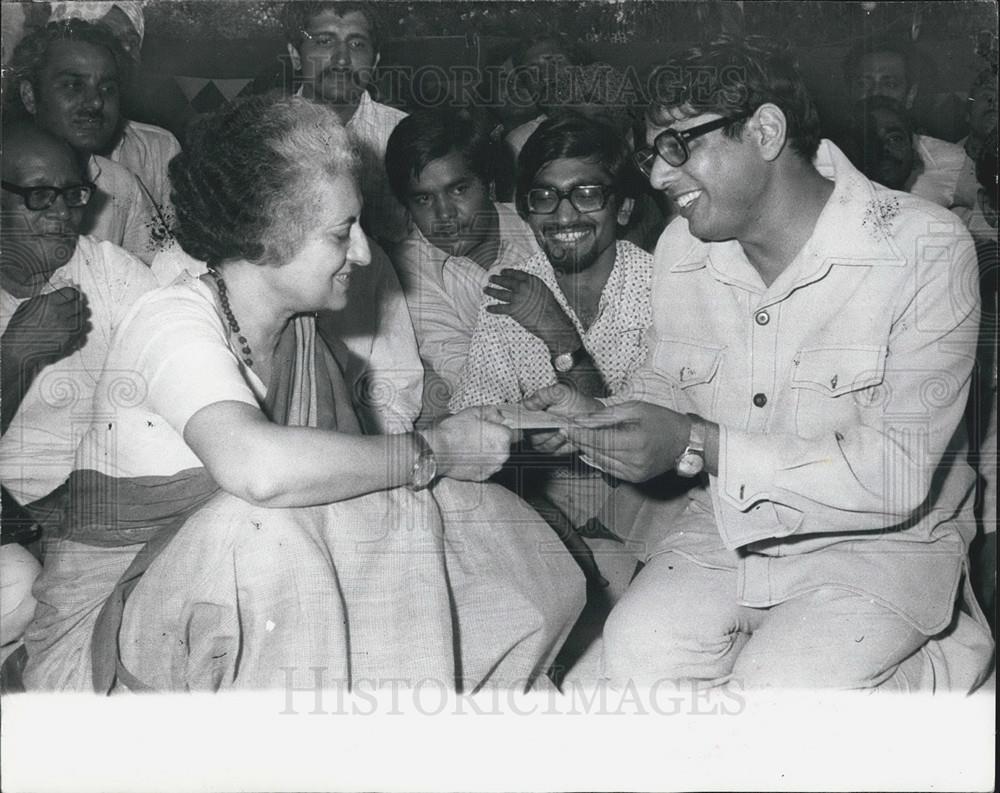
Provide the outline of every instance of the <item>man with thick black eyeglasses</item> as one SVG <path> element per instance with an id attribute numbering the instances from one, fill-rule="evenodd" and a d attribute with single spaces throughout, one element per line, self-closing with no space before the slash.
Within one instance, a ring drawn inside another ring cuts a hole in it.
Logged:
<path id="1" fill-rule="evenodd" d="M 612 128 L 577 115 L 545 120 L 526 142 L 519 157 L 515 205 L 534 233 L 542 252 L 513 267 L 505 265 L 492 269 L 461 380 L 449 405 L 453 412 L 472 405 L 515 404 L 538 389 L 557 382 L 573 383 L 581 392 L 598 396 L 617 393 L 646 356 L 645 332 L 650 323 L 651 255 L 629 242 L 618 239 L 618 232 L 628 221 L 633 205 L 628 147 Z M 539 492 L 528 500 L 572 543 L 575 530 L 591 536 L 605 534 L 610 519 L 602 517 L 611 489 L 602 477 L 574 458 L 563 456 L 533 463 L 531 482 Z M 632 556 L 625 559 L 618 544 L 594 567 L 583 547 L 570 545 L 593 582 L 603 583 L 603 578 L 620 578 L 623 587 L 636 564 Z M 620 567 L 623 560 L 627 568 L 619 574 L 607 566 Z M 543 452 L 560 451 L 543 445 Z"/>
<path id="2" fill-rule="evenodd" d="M 25 121 L 4 125 L 0 201 L 0 399 L 3 420 L 0 430 L 0 477 L 3 487 L 3 545 L 0 575 L 4 583 L 0 632 L 0 644 L 8 645 L 19 638 L 35 610 L 29 589 L 38 571 L 37 561 L 17 543 L 34 538 L 34 508 L 59 486 L 71 470 L 76 446 L 89 420 L 94 391 L 115 326 L 139 295 L 157 285 L 148 268 L 119 247 L 78 234 L 85 209 L 95 194 L 95 185 L 85 180 L 82 164 L 67 142 Z"/>
<path id="3" fill-rule="evenodd" d="M 992 646 L 989 628 L 968 586 L 967 549 L 976 529 L 973 511 L 975 475 L 967 460 L 968 436 L 962 423 L 978 332 L 977 260 L 971 239 L 946 209 L 868 181 L 832 143 L 820 139 L 817 111 L 789 54 L 775 42 L 724 38 L 685 52 L 666 67 L 646 116 L 648 150 L 637 157 L 653 188 L 665 192 L 679 212 L 656 246 L 649 356 L 623 395 L 605 401 L 548 388 L 525 402 L 572 418 L 559 433 L 601 471 L 634 483 L 668 472 L 696 483 L 672 514 L 644 505 L 635 527 L 615 526 L 620 534 L 653 536 L 644 565 L 609 617 L 603 633 L 604 672 L 617 685 L 686 681 L 749 688 L 973 690 L 988 673 Z M 818 160 L 833 164 L 831 180 L 816 169 Z"/>

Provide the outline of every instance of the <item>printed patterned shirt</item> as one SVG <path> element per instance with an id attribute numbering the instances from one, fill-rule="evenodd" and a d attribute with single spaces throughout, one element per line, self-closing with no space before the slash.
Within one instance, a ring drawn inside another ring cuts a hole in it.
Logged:
<path id="1" fill-rule="evenodd" d="M 548 287 L 574 325 L 586 349 L 612 394 L 619 391 L 646 357 L 645 334 L 652 321 L 651 304 L 652 256 L 628 241 L 618 241 L 616 260 L 603 290 L 595 320 L 585 329 L 557 283 L 555 272 L 544 253 L 533 256 L 517 268 L 538 276 Z M 453 413 L 470 406 L 520 402 L 526 396 L 541 388 L 556 383 L 556 376 L 547 344 L 510 317 L 486 312 L 485 307 L 498 301 L 488 297 L 482 305 L 460 384 L 449 406 Z M 496 266 L 489 273 L 499 272 Z"/>

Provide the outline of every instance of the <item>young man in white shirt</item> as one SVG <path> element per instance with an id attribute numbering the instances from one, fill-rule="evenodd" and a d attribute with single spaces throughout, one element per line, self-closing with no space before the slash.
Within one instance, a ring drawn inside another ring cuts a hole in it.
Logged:
<path id="1" fill-rule="evenodd" d="M 656 247 L 650 356 L 625 393 L 610 406 L 556 389 L 542 390 L 527 403 L 575 415 L 575 423 L 549 441 L 570 443 L 603 471 L 636 482 L 668 470 L 702 479 L 649 553 L 645 565 L 612 613 L 604 632 L 605 672 L 614 683 L 701 680 L 749 688 L 936 689 L 972 690 L 986 676 L 992 651 L 992 636 L 968 585 L 967 546 L 974 533 L 974 472 L 967 462 L 964 412 L 978 331 L 979 303 L 973 242 L 946 211 L 912 195 L 884 190 L 868 180 L 829 141 L 820 141 L 818 116 L 795 66 L 777 46 L 722 40 L 685 52 L 667 66 L 660 91 L 647 112 L 647 148 L 635 156 L 654 188 L 665 191 L 679 211 Z M 834 180 L 825 179 L 812 164 L 818 149 L 833 164 Z M 645 511 L 638 519 L 657 522 L 656 511 Z"/>
<path id="2" fill-rule="evenodd" d="M 401 122 L 389 140 L 385 164 L 394 194 L 409 216 L 410 228 L 407 238 L 389 251 L 404 289 L 425 370 L 423 419 L 447 414 L 447 403 L 458 384 L 478 317 L 488 270 L 496 265 L 513 266 L 539 252 L 533 233 L 512 207 L 490 199 L 497 148 L 490 134 L 492 128 L 485 114 L 470 110 L 432 109 L 418 111 Z"/>

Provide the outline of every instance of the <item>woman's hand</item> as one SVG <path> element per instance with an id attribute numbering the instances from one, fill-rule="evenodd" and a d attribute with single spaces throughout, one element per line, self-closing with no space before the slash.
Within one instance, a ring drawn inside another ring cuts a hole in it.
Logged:
<path id="1" fill-rule="evenodd" d="M 483 481 L 498 471 L 507 460 L 513 437 L 512 430 L 500 423 L 502 416 L 494 407 L 475 407 L 469 408 L 442 420 L 431 429 L 424 432 L 424 437 L 433 450 L 437 461 L 439 475 L 467 481 Z"/>

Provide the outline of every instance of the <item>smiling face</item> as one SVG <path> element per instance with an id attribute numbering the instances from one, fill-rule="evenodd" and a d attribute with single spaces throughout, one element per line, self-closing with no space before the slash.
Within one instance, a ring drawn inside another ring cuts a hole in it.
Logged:
<path id="1" fill-rule="evenodd" d="M 369 22 L 361 12 L 351 11 L 342 16 L 329 9 L 312 17 L 307 23 L 305 34 L 298 49 L 290 48 L 294 65 L 302 70 L 303 92 L 306 97 L 341 105 L 355 105 L 371 80 L 374 68 L 378 59 Z"/>
<path id="2" fill-rule="evenodd" d="M 0 286 L 16 297 L 27 297 L 37 294 L 55 271 L 70 259 L 75 249 L 84 208 L 69 209 L 61 195 L 47 210 L 29 210 L 20 195 L 2 189 L 2 217 L 0 221 Z M 64 187 L 81 184 L 82 179 L 81 168 L 74 154 L 66 144 L 43 133 L 32 136 L 21 131 L 4 141 L 2 180 L 24 187 L 41 186 Z"/>
<path id="3" fill-rule="evenodd" d="M 739 139 L 726 136 L 723 129 L 717 129 L 688 141 L 689 157 L 683 165 L 676 167 L 670 165 L 659 156 L 655 157 L 649 179 L 652 187 L 666 193 L 680 214 L 687 220 L 692 234 L 706 242 L 748 238 L 757 223 L 759 208 L 755 208 L 767 180 L 766 164 L 753 147 Z M 669 128 L 681 131 L 721 118 L 718 113 L 702 113 L 691 117 L 674 108 L 670 113 L 675 122 L 664 126 L 653 125 L 647 119 L 646 134 L 647 145 L 653 146 L 657 135 Z"/>
<path id="4" fill-rule="evenodd" d="M 109 146 L 117 130 L 120 118 L 119 98 L 120 87 L 118 70 L 112 53 L 100 45 L 82 41 L 60 40 L 51 45 L 46 63 L 40 72 L 37 85 L 24 81 L 20 86 L 22 101 L 39 126 L 66 140 L 77 150 L 87 153 L 101 152 Z"/>
<path id="5" fill-rule="evenodd" d="M 622 200 L 613 192 L 603 208 L 594 212 L 580 213 L 567 198 L 562 198 L 553 214 L 528 213 L 526 219 L 552 266 L 559 272 L 582 272 L 597 264 L 612 264 L 616 253 L 616 234 Z M 577 186 L 600 185 L 610 188 L 613 183 L 612 177 L 602 165 L 592 159 L 564 158 L 549 162 L 536 173 L 531 185 L 531 189 L 548 187 L 566 192 Z"/>
<path id="6" fill-rule="evenodd" d="M 312 312 L 326 309 L 339 310 L 347 306 L 349 289 L 354 268 L 369 265 L 371 258 L 370 248 L 359 221 L 362 205 L 360 194 L 353 178 L 340 176 L 333 179 L 317 177 L 310 192 L 315 219 L 308 225 L 311 229 L 296 254 L 286 263 L 273 267 L 270 273 L 276 295 L 281 302 L 295 312 Z"/>
<path id="7" fill-rule="evenodd" d="M 410 177 L 405 204 L 414 222 L 429 242 L 452 256 L 468 256 L 495 234 L 498 222 L 496 210 L 492 203 L 486 186 L 481 179 L 470 167 L 461 153 L 453 151 L 445 156 L 432 161 L 416 176 Z"/>

